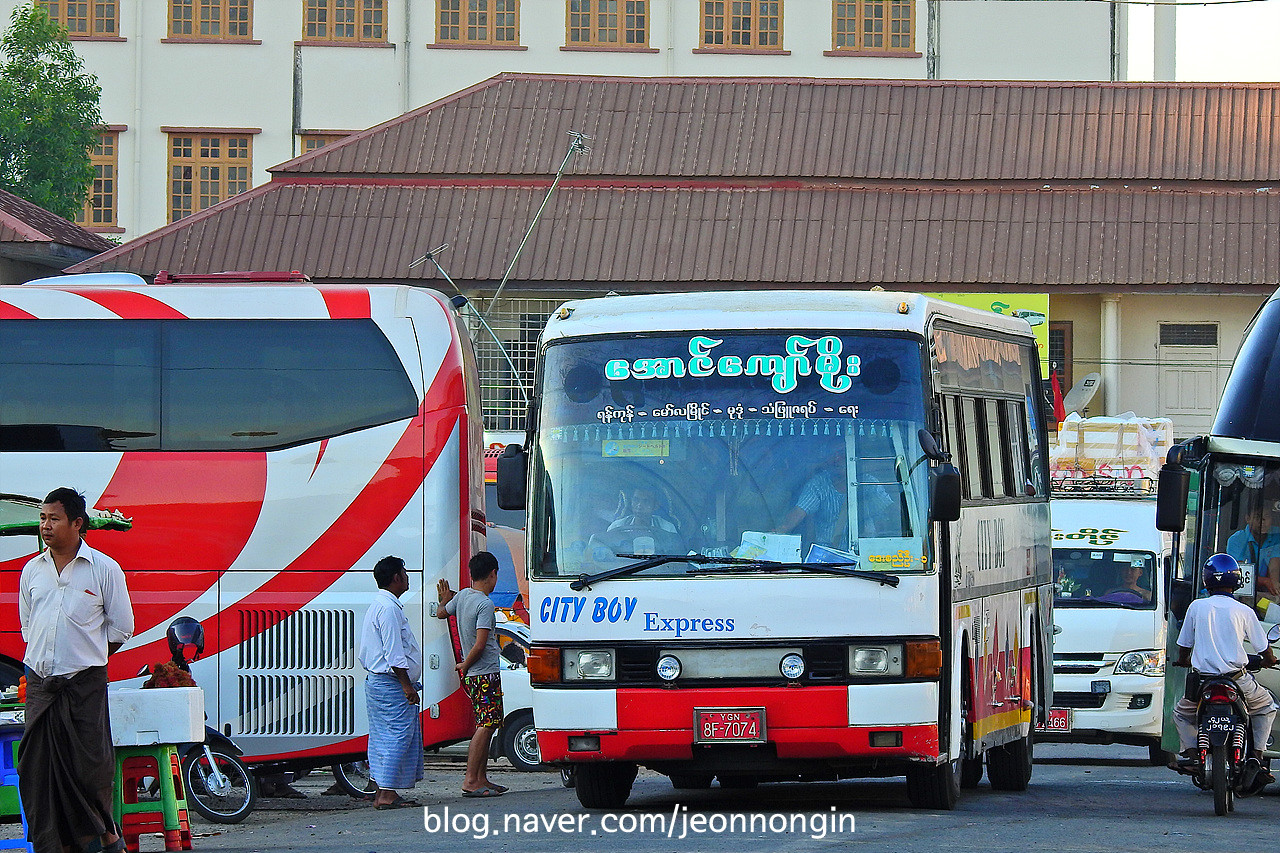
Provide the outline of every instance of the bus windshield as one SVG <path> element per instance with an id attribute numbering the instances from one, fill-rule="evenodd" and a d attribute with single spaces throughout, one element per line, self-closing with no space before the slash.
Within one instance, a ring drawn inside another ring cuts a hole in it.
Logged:
<path id="1" fill-rule="evenodd" d="M 1199 554 L 1189 555 L 1188 567 L 1198 567 L 1211 555 L 1219 552 L 1228 553 L 1240 562 L 1246 584 L 1242 594 L 1248 595 L 1251 580 L 1256 594 L 1276 600 L 1280 595 L 1280 462 L 1272 460 L 1249 462 L 1226 460 L 1214 462 L 1209 471 L 1201 525 Z"/>
<path id="2" fill-rule="evenodd" d="M 896 574 L 927 569 L 927 472 L 918 434 L 925 427 L 922 352 L 920 339 L 864 333 L 727 332 L 580 340 L 548 345 L 544 366 L 533 518 L 547 519 L 534 536 L 534 576 L 575 577 L 631 564 L 647 555 L 696 555 L 785 563 L 828 563 Z M 676 559 L 634 573 L 644 577 L 694 575 L 700 567 Z"/>

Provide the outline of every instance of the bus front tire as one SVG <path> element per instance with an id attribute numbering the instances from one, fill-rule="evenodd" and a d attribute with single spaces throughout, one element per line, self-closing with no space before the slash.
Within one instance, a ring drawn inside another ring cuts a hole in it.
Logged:
<path id="1" fill-rule="evenodd" d="M 581 804 L 586 808 L 613 809 L 622 807 L 630 795 L 638 770 L 635 764 L 619 762 L 602 762 L 577 764 L 575 790 Z"/>
<path id="2" fill-rule="evenodd" d="M 934 810 L 953 810 L 959 800 L 961 791 L 961 759 L 934 765 L 915 766 L 908 768 L 906 777 L 909 800 L 915 808 Z"/>

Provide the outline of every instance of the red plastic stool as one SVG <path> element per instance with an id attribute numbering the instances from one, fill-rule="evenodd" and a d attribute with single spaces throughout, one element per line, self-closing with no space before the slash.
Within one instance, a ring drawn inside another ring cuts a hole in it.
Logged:
<path id="1" fill-rule="evenodd" d="M 115 811 L 128 852 L 138 853 L 140 834 L 161 833 L 165 836 L 165 851 L 192 850 L 192 842 L 178 754 L 174 745 L 157 745 L 152 747 L 117 747 L 117 775 L 115 789 Z M 161 796 L 158 802 L 138 802 L 138 792 L 148 778 L 158 779 Z M 159 770 L 165 765 L 166 773 Z"/>

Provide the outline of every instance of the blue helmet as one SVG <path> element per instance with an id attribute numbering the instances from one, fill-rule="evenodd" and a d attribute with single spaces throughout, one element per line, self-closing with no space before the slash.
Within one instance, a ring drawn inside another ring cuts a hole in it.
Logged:
<path id="1" fill-rule="evenodd" d="M 1202 579 L 1204 587 L 1209 590 L 1225 589 L 1235 592 L 1242 584 L 1241 571 L 1236 559 L 1225 553 L 1217 553 L 1208 558 L 1202 567 Z"/>

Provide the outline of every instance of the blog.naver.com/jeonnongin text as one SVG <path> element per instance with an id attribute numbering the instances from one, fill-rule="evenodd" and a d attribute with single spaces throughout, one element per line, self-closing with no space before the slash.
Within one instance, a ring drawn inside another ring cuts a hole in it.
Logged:
<path id="1" fill-rule="evenodd" d="M 635 835 L 640 834 L 677 840 L 704 835 L 742 834 L 805 835 L 814 839 L 853 834 L 855 830 L 855 815 L 837 811 L 833 805 L 828 812 L 765 813 L 712 813 L 690 812 L 687 806 L 676 804 L 670 812 L 541 813 L 537 812 L 492 814 L 486 812 L 472 813 L 450 808 L 424 807 L 424 828 L 428 833 L 466 837 L 481 840 L 496 836 L 569 835 L 586 836 Z"/>

